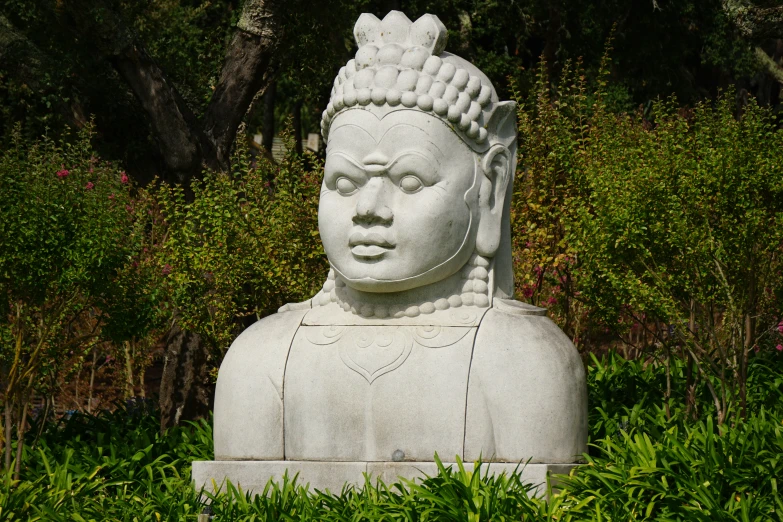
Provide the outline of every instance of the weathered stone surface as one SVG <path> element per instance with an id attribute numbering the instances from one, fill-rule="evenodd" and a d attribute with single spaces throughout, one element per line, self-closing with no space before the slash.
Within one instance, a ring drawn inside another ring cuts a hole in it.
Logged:
<path id="1" fill-rule="evenodd" d="M 210 474 L 257 487 L 288 467 L 290 472 L 305 471 L 312 482 L 337 491 L 345 481 L 361 481 L 361 472 L 369 470 L 385 478 L 423 468 L 434 473 L 434 453 L 493 462 L 496 470 L 530 460 L 526 475 L 542 482 L 546 469 L 579 461 L 587 441 L 585 373 L 575 347 L 540 308 L 514 301 L 509 211 L 516 160 L 515 103 L 501 102 L 487 77 L 467 61 L 444 52 L 445 29 L 437 18 L 428 15 L 414 24 L 397 11 L 383 20 L 363 14 L 355 31 L 360 51 L 339 73 L 321 124 L 327 147 L 318 226 L 331 269 L 322 289 L 308 301 L 289 305 L 245 331 L 232 346 L 219 372 L 215 412 L 216 464 L 197 463 L 199 481 Z"/>
<path id="2" fill-rule="evenodd" d="M 476 340 L 471 367 L 466 415 L 465 460 L 474 460 L 480 457 L 502 462 L 567 463 L 579 462 L 586 451 L 587 427 L 587 409 L 583 363 L 570 341 L 549 318 L 536 315 L 517 315 L 494 308 L 485 315 Z"/>
<path id="3" fill-rule="evenodd" d="M 434 328 L 406 326 L 348 326 L 339 328 L 339 334 L 328 336 L 334 330 L 328 326 L 308 326 L 299 328 L 293 344 L 286 374 L 285 392 L 286 458 L 296 460 L 391 461 L 394 451 L 402 451 L 406 459 L 431 460 L 435 452 L 446 455 L 461 454 L 463 449 L 466 390 L 475 328 L 440 327 Z"/>
<path id="4" fill-rule="evenodd" d="M 203 488 L 211 492 L 224 490 L 226 479 L 246 492 L 250 491 L 260 494 L 270 479 L 280 483 L 285 472 L 291 478 L 298 474 L 297 484 L 310 484 L 310 489 L 338 493 L 347 485 L 361 488 L 365 483 L 364 473 L 368 474 L 373 485 L 379 478 L 386 484 L 392 484 L 400 478 L 422 480 L 427 477 L 439 474 L 436 462 L 319 462 L 297 461 L 195 461 L 193 465 L 193 480 L 197 489 Z M 489 465 L 482 465 L 480 473 L 495 475 L 519 472 L 524 483 L 534 486 L 534 494 L 541 497 L 546 494 L 547 475 L 566 475 L 576 466 L 572 464 L 538 464 L 494 463 Z M 473 463 L 464 463 L 465 470 L 473 472 Z M 457 469 L 456 463 L 443 463 L 448 468 Z M 553 486 L 558 483 L 555 477 Z"/>
<path id="5" fill-rule="evenodd" d="M 215 453 L 216 459 L 284 459 L 283 434 L 283 385 L 285 365 L 292 340 L 305 312 L 298 311 L 269 316 L 251 326 L 236 339 L 222 363 L 216 388 L 215 408 L 213 416 Z"/>

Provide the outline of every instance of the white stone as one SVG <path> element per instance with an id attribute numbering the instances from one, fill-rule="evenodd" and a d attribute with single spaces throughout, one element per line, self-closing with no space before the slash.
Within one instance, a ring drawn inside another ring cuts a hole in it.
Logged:
<path id="1" fill-rule="evenodd" d="M 581 359 L 568 338 L 546 315 L 546 311 L 514 300 L 509 211 L 516 160 L 515 103 L 499 101 L 488 79 L 468 61 L 441 51 L 446 29 L 433 18 L 419 24 L 433 34 L 411 33 L 411 22 L 399 12 L 382 20 L 365 14 L 356 25 L 357 40 L 367 48 L 395 43 L 379 67 L 373 59 L 346 84 L 344 104 L 337 93 L 322 121 L 326 143 L 325 171 L 319 210 L 319 231 L 332 269 L 322 291 L 309 301 L 291 304 L 247 329 L 232 345 L 219 371 L 214 415 L 215 463 L 196 463 L 195 479 L 226 477 L 256 489 L 286 469 L 304 472 L 312 483 L 338 491 L 344 482 L 361 483 L 361 472 L 370 471 L 385 479 L 397 473 L 407 476 L 413 468 L 433 470 L 435 453 L 472 461 L 479 458 L 502 470 L 518 462 L 531 462 L 526 471 L 541 479 L 552 466 L 576 464 L 586 450 L 587 416 L 585 374 Z M 392 62 L 414 45 L 408 35 L 414 34 L 415 45 L 428 44 L 440 54 L 428 57 L 421 73 L 407 68 L 394 78 Z M 413 93 L 417 80 L 426 92 L 443 63 L 451 82 L 442 95 L 448 111 Z M 374 81 L 387 87 L 394 79 L 401 104 L 377 95 L 369 104 Z M 357 105 L 348 102 L 350 83 L 355 82 Z M 357 54 L 357 64 L 369 55 L 365 49 Z M 484 124 L 476 133 L 474 117 Z"/>
<path id="2" fill-rule="evenodd" d="M 318 490 L 338 494 L 347 486 L 363 488 L 366 473 L 372 485 L 376 485 L 379 478 L 385 485 L 391 485 L 401 479 L 421 481 L 439 474 L 436 462 L 318 462 L 285 461 L 193 461 L 193 482 L 197 490 L 203 488 L 211 493 L 225 491 L 226 479 L 245 492 L 261 494 L 269 481 L 281 483 L 285 473 L 291 479 L 297 476 L 296 483 L 303 486 L 308 485 L 310 491 Z M 481 476 L 519 473 L 522 483 L 532 485 L 531 496 L 545 497 L 547 489 L 547 476 L 551 486 L 556 489 L 558 475 L 568 475 L 576 465 L 570 464 L 544 464 L 492 463 L 482 465 L 480 469 Z M 474 472 L 474 463 L 463 463 L 466 472 Z M 457 463 L 443 463 L 445 467 L 457 471 Z"/>

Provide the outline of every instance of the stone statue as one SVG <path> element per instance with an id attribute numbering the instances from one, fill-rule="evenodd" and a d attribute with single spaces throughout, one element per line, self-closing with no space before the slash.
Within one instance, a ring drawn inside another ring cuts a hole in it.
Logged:
<path id="1" fill-rule="evenodd" d="M 516 159 L 515 102 L 500 101 L 488 77 L 468 62 L 445 51 L 447 30 L 436 16 L 426 14 L 413 23 L 402 12 L 392 11 L 382 21 L 370 14 L 360 15 L 354 30 L 359 52 L 339 72 L 321 126 L 327 149 L 319 212 L 319 229 L 331 269 L 321 291 L 307 302 L 288 305 L 250 327 L 232 344 L 219 371 L 214 414 L 214 438 L 216 461 L 277 461 L 291 467 L 306 462 L 349 463 L 432 462 L 436 452 L 445 461 L 482 459 L 491 462 L 574 463 L 586 449 L 587 424 L 585 375 L 582 362 L 571 342 L 540 308 L 514 301 L 509 213 Z"/>

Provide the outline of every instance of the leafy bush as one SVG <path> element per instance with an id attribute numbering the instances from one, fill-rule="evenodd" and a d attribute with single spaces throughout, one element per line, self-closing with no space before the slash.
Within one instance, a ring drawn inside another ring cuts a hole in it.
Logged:
<path id="1" fill-rule="evenodd" d="M 733 405 L 745 406 L 747 369 L 756 352 L 780 345 L 777 331 L 783 303 L 783 130 L 776 128 L 773 113 L 751 101 L 737 118 L 733 93 L 724 94 L 714 105 L 703 103 L 690 110 L 678 109 L 676 101 L 657 102 L 647 114 L 616 114 L 608 110 L 603 88 L 589 95 L 578 67 L 566 70 L 562 90 L 553 97 L 542 73 L 536 97 L 523 105 L 520 114 L 523 158 L 514 213 L 519 293 L 550 306 L 578 345 L 586 337 L 602 342 L 601 330 L 611 331 L 638 353 L 650 353 L 669 360 L 676 356 L 689 361 L 691 395 L 685 398 L 692 407 L 697 386 L 706 386 L 712 396 L 717 423 L 725 422 Z"/>
<path id="2" fill-rule="evenodd" d="M 275 311 L 286 302 L 303 300 L 314 295 L 326 276 L 327 264 L 317 230 L 317 213 L 322 165 L 312 156 L 304 158 L 291 151 L 282 163 L 278 165 L 261 156 L 255 162 L 241 143 L 229 173 L 208 173 L 201 182 L 193 183 L 193 199 L 187 199 L 181 188 L 162 185 L 155 192 L 167 230 L 166 239 L 162 243 L 160 259 L 161 271 L 167 275 L 167 286 L 184 328 L 198 333 L 208 340 L 217 354 L 224 352 L 238 333 L 237 328 L 243 318 L 256 319 Z M 314 167 L 308 168 L 307 162 L 316 162 Z"/>
<path id="3" fill-rule="evenodd" d="M 361 490 L 349 488 L 333 493 L 313 491 L 289 476 L 267 486 L 264 495 L 253 497 L 229 485 L 225 493 L 210 499 L 216 521 L 285 520 L 321 521 L 428 520 L 628 521 L 633 520 L 686 521 L 783 521 L 783 503 L 776 483 L 783 473 L 783 356 L 774 354 L 754 361 L 749 368 L 750 395 L 748 420 L 717 426 L 710 417 L 693 424 L 682 406 L 673 409 L 670 421 L 663 407 L 667 371 L 662 363 L 647 364 L 612 356 L 588 366 L 590 405 L 591 446 L 587 464 L 561 480 L 559 492 L 553 492 L 549 502 L 530 497 L 530 486 L 520 482 L 518 476 L 486 476 L 486 464 L 473 474 L 457 466 L 423 481 L 386 484 L 370 482 Z M 147 402 L 130 402 L 112 413 L 105 412 L 95 416 L 78 414 L 58 424 L 48 424 L 35 448 L 25 447 L 21 482 L 6 480 L 0 488 L 0 517 L 4 520 L 194 520 L 203 508 L 203 499 L 190 483 L 190 462 L 213 458 L 211 425 L 203 420 L 159 434 L 157 418 Z M 687 392 L 682 367 L 673 370 L 675 395 L 682 397 Z M 706 393 L 700 406 L 706 408 L 712 400 Z"/>
<path id="4" fill-rule="evenodd" d="M 17 129 L 10 146 L 0 153 L 0 300 L 0 379 L 5 411 L 3 437 L 6 453 L 6 468 L 10 465 L 11 424 L 15 422 L 20 437 L 24 432 L 32 391 L 44 393 L 58 387 L 67 361 L 78 360 L 80 353 L 98 339 L 102 326 L 112 322 L 117 325 L 138 311 L 136 299 L 126 300 L 126 306 L 118 308 L 119 298 L 127 294 L 122 275 L 129 258 L 141 248 L 144 233 L 143 226 L 134 216 L 131 205 L 131 190 L 128 176 L 115 165 L 98 160 L 90 144 L 92 126 L 88 126 L 71 141 L 56 142 L 47 138 L 29 145 L 24 143 Z M 148 326 L 138 325 L 143 332 Z"/>

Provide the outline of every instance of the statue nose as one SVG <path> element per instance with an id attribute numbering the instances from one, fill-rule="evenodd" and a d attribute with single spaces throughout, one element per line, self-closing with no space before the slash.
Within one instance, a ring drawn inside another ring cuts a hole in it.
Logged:
<path id="1" fill-rule="evenodd" d="M 354 218 L 354 223 L 368 223 L 381 222 L 381 224 L 390 224 L 393 220 L 393 214 L 386 202 L 387 195 L 385 177 L 379 176 L 370 179 L 360 190 Z"/>

